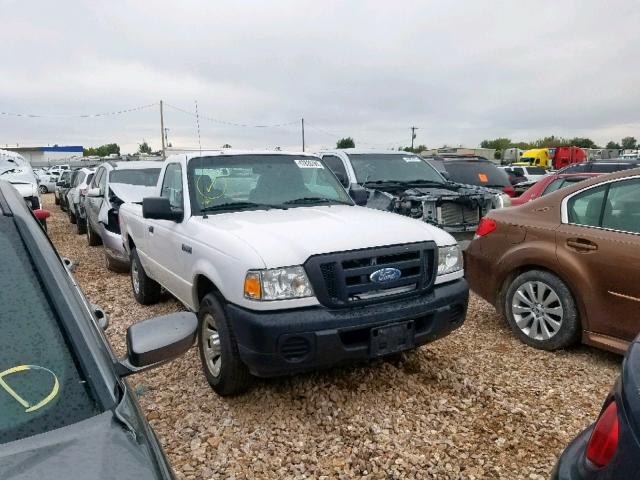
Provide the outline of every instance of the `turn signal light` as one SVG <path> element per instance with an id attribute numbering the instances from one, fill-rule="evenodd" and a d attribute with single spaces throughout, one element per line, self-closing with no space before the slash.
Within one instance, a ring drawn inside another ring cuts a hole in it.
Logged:
<path id="1" fill-rule="evenodd" d="M 480 221 L 476 230 L 475 234 L 478 238 L 486 235 L 496 230 L 497 226 L 495 220 L 489 218 L 483 217 Z"/>
<path id="2" fill-rule="evenodd" d="M 244 297 L 251 299 L 260 299 L 262 295 L 261 294 L 261 285 L 260 274 L 256 272 L 248 272 L 245 278 L 244 287 Z"/>
<path id="3" fill-rule="evenodd" d="M 606 408 L 598 420 L 587 445 L 586 456 L 592 463 L 598 467 L 602 467 L 608 464 L 614 456 L 617 450 L 619 431 L 617 411 L 617 406 L 614 399 Z"/>

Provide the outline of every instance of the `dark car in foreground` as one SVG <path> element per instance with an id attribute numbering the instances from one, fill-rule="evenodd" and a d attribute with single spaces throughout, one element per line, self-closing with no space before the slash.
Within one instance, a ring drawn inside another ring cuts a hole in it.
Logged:
<path id="1" fill-rule="evenodd" d="M 640 477 L 640 388 L 640 336 L 631 344 L 623 361 L 621 375 L 606 399 L 596 422 L 578 435 L 562 453 L 552 474 L 552 480 L 572 480 L 635 479 Z"/>
<path id="2" fill-rule="evenodd" d="M 182 313 L 150 319 L 131 326 L 127 332 L 127 353 L 121 360 L 115 357 L 102 331 L 109 323 L 101 310 L 87 302 L 69 271 L 68 262 L 61 260 L 35 218 L 13 188 L 7 182 L 0 182 L 0 248 L 3 252 L 0 275 L 0 476 L 3 480 L 28 479 L 171 479 L 173 475 L 156 438 L 140 409 L 125 376 L 156 366 L 183 353 L 194 343 L 197 324 L 194 314 Z"/>
<path id="3" fill-rule="evenodd" d="M 483 220 L 465 254 L 465 272 L 471 288 L 503 313 L 515 334 L 525 343 L 536 348 L 551 350 L 566 347 L 581 340 L 585 343 L 622 354 L 640 330 L 640 168 L 585 180 L 519 206 L 490 212 Z"/>

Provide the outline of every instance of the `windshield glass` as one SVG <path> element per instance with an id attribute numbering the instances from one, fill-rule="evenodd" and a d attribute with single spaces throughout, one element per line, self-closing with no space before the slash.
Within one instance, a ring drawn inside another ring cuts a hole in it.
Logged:
<path id="1" fill-rule="evenodd" d="M 444 178 L 430 165 L 419 156 L 411 154 L 367 154 L 348 154 L 355 172 L 357 180 L 360 184 L 375 182 L 414 182 L 419 180 L 428 182 L 445 183 Z"/>
<path id="2" fill-rule="evenodd" d="M 12 220 L 0 217 L 0 249 L 3 253 L 2 267 L 0 276 L 0 444 L 41 433 L 74 423 L 100 413 L 85 379 L 80 372 L 69 344 L 65 340 L 57 315 L 53 308 Z"/>
<path id="3" fill-rule="evenodd" d="M 254 208 L 289 208 L 300 206 L 337 204 L 353 204 L 347 193 L 332 173 L 321 160 L 311 157 L 273 154 L 275 155 L 244 155 L 201 157 L 190 160 L 188 167 L 188 177 L 192 214 L 197 215 L 204 212 L 244 210 Z"/>
<path id="4" fill-rule="evenodd" d="M 110 171 L 109 179 L 110 183 L 118 183 L 145 186 L 156 186 L 160 171 L 160 167 L 156 168 L 132 169 L 119 169 Z"/>
<path id="5" fill-rule="evenodd" d="M 444 164 L 451 180 L 459 183 L 472 185 L 483 186 L 491 188 L 502 188 L 511 184 L 506 172 L 498 168 L 488 161 L 476 161 L 472 160 L 464 161 L 446 161 L 445 159 Z"/>

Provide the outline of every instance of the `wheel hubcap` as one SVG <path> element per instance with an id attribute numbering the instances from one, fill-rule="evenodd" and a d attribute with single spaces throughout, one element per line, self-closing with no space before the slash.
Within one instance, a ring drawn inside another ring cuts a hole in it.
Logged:
<path id="1" fill-rule="evenodd" d="M 137 295 L 139 292 L 140 286 L 139 277 L 139 273 L 138 269 L 137 262 L 133 261 L 131 269 L 132 283 L 134 291 Z"/>
<path id="2" fill-rule="evenodd" d="M 528 281 L 521 285 L 516 291 L 512 301 L 512 312 L 516 324 L 524 334 L 535 340 L 548 340 L 558 333 L 562 325 L 563 317 L 563 308 L 558 295 L 550 286 L 543 282 L 537 281 Z"/>
<path id="3" fill-rule="evenodd" d="M 202 340 L 206 366 L 213 376 L 219 376 L 222 364 L 221 347 L 220 339 L 215 319 L 211 314 L 207 313 L 203 320 Z"/>

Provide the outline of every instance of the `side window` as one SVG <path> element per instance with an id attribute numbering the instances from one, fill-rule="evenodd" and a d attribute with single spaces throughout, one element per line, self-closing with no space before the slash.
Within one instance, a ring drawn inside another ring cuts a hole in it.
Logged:
<path id="1" fill-rule="evenodd" d="M 525 172 L 524 172 L 523 168 L 514 168 L 513 171 L 516 175 L 521 176 L 525 176 Z"/>
<path id="2" fill-rule="evenodd" d="M 627 232 L 640 233 L 640 179 L 630 179 L 611 184 L 606 200 L 602 223 L 602 227 Z"/>
<path id="3" fill-rule="evenodd" d="M 550 182 L 544 190 L 541 195 L 542 196 L 546 195 L 560 189 L 564 184 L 566 179 L 562 178 L 557 178 Z"/>
<path id="4" fill-rule="evenodd" d="M 182 170 L 180 164 L 169 164 L 166 169 L 162 183 L 161 196 L 169 199 L 171 207 L 179 209 L 183 209 L 183 193 Z"/>
<path id="5" fill-rule="evenodd" d="M 326 155 L 321 158 L 329 168 L 340 179 L 343 186 L 347 187 L 349 183 L 347 172 L 342 160 L 338 157 L 334 155 Z"/>
<path id="6" fill-rule="evenodd" d="M 99 168 L 94 176 L 94 177 L 91 184 L 91 188 L 93 188 L 98 187 L 101 175 L 103 174 L 104 170 L 103 168 Z"/>
<path id="7" fill-rule="evenodd" d="M 108 173 L 105 168 L 104 170 L 103 168 L 103 172 L 98 181 L 98 185 L 102 194 L 105 192 L 106 184 Z"/>
<path id="8" fill-rule="evenodd" d="M 601 218 L 603 210 L 605 195 L 609 185 L 602 186 L 593 188 L 576 195 L 569 200 L 567 206 L 569 223 L 586 226 L 600 227 L 601 222 Z"/>

